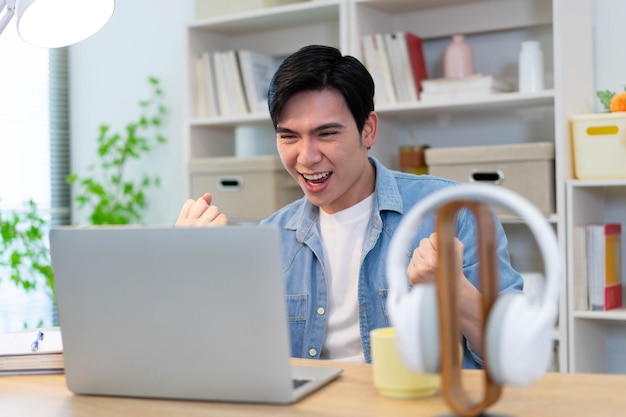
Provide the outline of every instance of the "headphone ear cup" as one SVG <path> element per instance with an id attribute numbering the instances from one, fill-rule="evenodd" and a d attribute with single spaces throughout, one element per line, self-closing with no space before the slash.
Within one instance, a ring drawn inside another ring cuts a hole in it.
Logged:
<path id="1" fill-rule="evenodd" d="M 421 284 L 416 286 L 400 300 L 397 311 L 393 316 L 397 337 L 397 346 L 401 357 L 409 369 L 418 372 L 434 373 L 439 371 L 440 363 L 439 328 L 436 288 L 434 284 Z"/>
<path id="2" fill-rule="evenodd" d="M 544 374 L 550 362 L 552 353 L 552 325 L 553 321 L 545 320 L 538 305 L 534 305 L 529 302 L 530 298 L 522 293 L 506 293 L 498 298 L 491 309 L 487 320 L 485 350 L 487 361 L 486 367 L 492 379 L 499 385 L 510 384 L 524 387 L 529 385 Z"/>

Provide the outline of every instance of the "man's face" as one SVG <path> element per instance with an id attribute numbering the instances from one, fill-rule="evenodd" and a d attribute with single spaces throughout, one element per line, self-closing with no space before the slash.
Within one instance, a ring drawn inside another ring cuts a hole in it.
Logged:
<path id="1" fill-rule="evenodd" d="M 319 91 L 307 91 L 296 94 L 284 106 L 277 128 L 277 146 L 283 165 L 298 183 L 311 203 L 331 214 L 350 207 L 364 199 L 374 191 L 375 177 L 374 169 L 367 159 L 367 148 L 375 144 L 377 127 L 377 116 L 373 111 L 366 121 L 363 132 L 359 134 L 355 121 L 342 95 L 335 90 L 327 89 Z"/>

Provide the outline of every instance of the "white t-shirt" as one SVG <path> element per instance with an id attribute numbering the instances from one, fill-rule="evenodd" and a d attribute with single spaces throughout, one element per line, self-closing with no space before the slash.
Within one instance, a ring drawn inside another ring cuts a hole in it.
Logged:
<path id="1" fill-rule="evenodd" d="M 320 209 L 320 226 L 326 263 L 326 274 L 329 291 L 328 318 L 327 329 L 321 354 L 321 359 L 326 359 L 361 362 L 365 362 L 360 335 L 358 297 L 358 280 L 362 257 L 362 251 L 365 232 L 371 213 L 374 195 L 372 194 L 361 202 L 349 208 L 331 215 Z"/>

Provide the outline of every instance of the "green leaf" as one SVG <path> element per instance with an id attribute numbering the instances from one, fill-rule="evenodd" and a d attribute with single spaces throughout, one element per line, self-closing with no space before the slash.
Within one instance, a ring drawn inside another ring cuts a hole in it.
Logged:
<path id="1" fill-rule="evenodd" d="M 128 195 L 132 193 L 133 193 L 134 188 L 134 184 L 130 182 L 128 182 L 124 184 L 123 189 L 123 194 Z"/>
<path id="2" fill-rule="evenodd" d="M 605 108 L 605 110 L 610 111 L 610 102 L 613 97 L 616 94 L 612 92 L 607 90 L 602 90 L 604 91 L 598 91 L 596 94 Z"/>
<path id="3" fill-rule="evenodd" d="M 22 264 L 22 257 L 21 253 L 16 250 L 14 250 L 10 255 L 9 259 L 10 267 L 13 269 L 17 268 L 18 266 Z"/>
<path id="4" fill-rule="evenodd" d="M 31 241 L 38 241 L 42 239 L 43 239 L 43 234 L 42 230 L 38 227 L 31 225 L 31 226 L 26 232 L 26 237 Z"/>

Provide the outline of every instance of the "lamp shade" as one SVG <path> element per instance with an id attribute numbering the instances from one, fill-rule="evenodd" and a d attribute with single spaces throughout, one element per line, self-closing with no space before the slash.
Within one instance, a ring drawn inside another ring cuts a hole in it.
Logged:
<path id="1" fill-rule="evenodd" d="M 52 48 L 67 46 L 85 39 L 97 32 L 111 19 L 115 6 L 115 0 L 17 0 L 15 11 L 17 22 L 17 30 L 21 38 L 26 42 L 35 46 Z"/>

